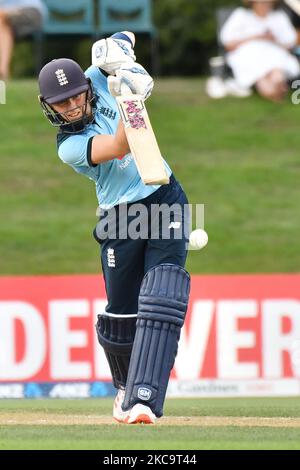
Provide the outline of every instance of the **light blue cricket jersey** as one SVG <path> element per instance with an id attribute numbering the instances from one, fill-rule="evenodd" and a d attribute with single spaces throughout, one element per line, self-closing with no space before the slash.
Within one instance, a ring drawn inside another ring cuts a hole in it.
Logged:
<path id="1" fill-rule="evenodd" d="M 123 159 L 116 159 L 93 166 L 90 161 L 89 156 L 90 148 L 93 137 L 98 134 L 111 135 L 115 134 L 117 129 L 119 118 L 119 114 L 116 101 L 109 92 L 107 85 L 107 78 L 97 67 L 91 66 L 85 73 L 92 81 L 95 94 L 98 96 L 97 109 L 94 122 L 88 125 L 85 130 L 77 134 L 58 134 L 58 153 L 61 160 L 72 167 L 76 172 L 81 173 L 95 182 L 96 186 L 96 192 L 99 206 L 105 210 L 122 203 L 131 203 L 145 198 L 157 190 L 160 186 L 146 186 L 141 180 L 131 153 L 127 154 Z M 165 161 L 167 173 L 171 175 L 171 170 Z"/>

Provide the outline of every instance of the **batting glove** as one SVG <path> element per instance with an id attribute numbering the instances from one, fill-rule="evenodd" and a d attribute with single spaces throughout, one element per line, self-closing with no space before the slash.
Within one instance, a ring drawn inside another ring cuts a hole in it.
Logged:
<path id="1" fill-rule="evenodd" d="M 108 87 L 110 92 L 113 96 L 117 96 L 121 95 L 121 85 L 124 84 L 128 86 L 133 94 L 137 94 L 142 96 L 145 101 L 151 94 L 154 84 L 153 78 L 149 75 L 147 71 L 141 65 L 137 63 L 129 64 L 122 65 L 116 72 L 116 76 L 108 76 Z"/>
<path id="2" fill-rule="evenodd" d="M 134 42 L 134 34 L 129 32 L 124 32 L 120 33 L 117 33 L 111 37 L 106 39 L 102 39 L 94 43 L 92 47 L 92 65 L 100 68 L 110 75 L 115 75 L 117 70 L 125 64 L 129 64 L 133 65 L 136 59 L 133 48 Z"/>

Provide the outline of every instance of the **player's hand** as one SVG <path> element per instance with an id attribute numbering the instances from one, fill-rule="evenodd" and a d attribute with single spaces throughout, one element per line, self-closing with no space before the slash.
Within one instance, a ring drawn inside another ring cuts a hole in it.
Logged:
<path id="1" fill-rule="evenodd" d="M 135 39 L 133 33 L 124 32 L 120 33 L 117 33 L 111 37 L 106 39 L 102 39 L 94 43 L 92 47 L 92 65 L 100 68 L 110 75 L 115 75 L 117 70 L 124 64 L 133 64 L 136 59 L 133 48 Z"/>
<path id="2" fill-rule="evenodd" d="M 145 101 L 151 94 L 154 84 L 153 78 L 149 75 L 147 71 L 141 65 L 137 63 L 130 63 L 122 66 L 116 71 L 116 76 L 108 76 L 108 87 L 110 92 L 113 96 L 117 96 L 121 95 L 121 84 L 124 84 L 128 86 L 133 94 L 138 94 L 142 96 Z"/>

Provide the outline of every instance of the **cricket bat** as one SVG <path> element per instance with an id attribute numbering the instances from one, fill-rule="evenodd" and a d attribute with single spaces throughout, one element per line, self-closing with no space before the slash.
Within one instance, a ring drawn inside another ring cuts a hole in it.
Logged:
<path id="1" fill-rule="evenodd" d="M 294 11 L 296 14 L 300 16 L 300 0 L 284 0 L 284 3 L 286 3 L 286 5 L 290 7 L 290 9 Z"/>
<path id="2" fill-rule="evenodd" d="M 160 185 L 169 184 L 169 180 L 156 138 L 150 122 L 143 98 L 141 95 L 132 94 L 131 90 L 126 85 L 122 85 L 122 95 L 116 98 L 121 118 L 123 122 L 129 146 L 141 178 L 145 185 Z"/>

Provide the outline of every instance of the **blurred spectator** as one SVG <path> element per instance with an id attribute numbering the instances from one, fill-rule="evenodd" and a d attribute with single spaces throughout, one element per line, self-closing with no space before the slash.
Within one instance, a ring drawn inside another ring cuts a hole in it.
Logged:
<path id="1" fill-rule="evenodd" d="M 243 2 L 251 8 L 237 8 L 225 24 L 221 31 L 221 40 L 228 54 L 226 60 L 231 69 L 238 84 L 244 88 L 255 86 L 258 92 L 264 97 L 273 101 L 281 101 L 288 91 L 287 81 L 300 75 L 300 67 L 298 61 L 289 51 L 297 44 L 297 33 L 286 13 L 281 10 L 277 10 L 277 1 L 269 0 L 248 0 Z"/>
<path id="2" fill-rule="evenodd" d="M 46 8 L 42 1 L 43 0 L 0 0 L 0 79 L 7 80 L 10 74 L 10 66 L 13 50 L 15 38 L 23 37 L 33 33 L 41 29 L 43 20 L 46 13 Z"/>

